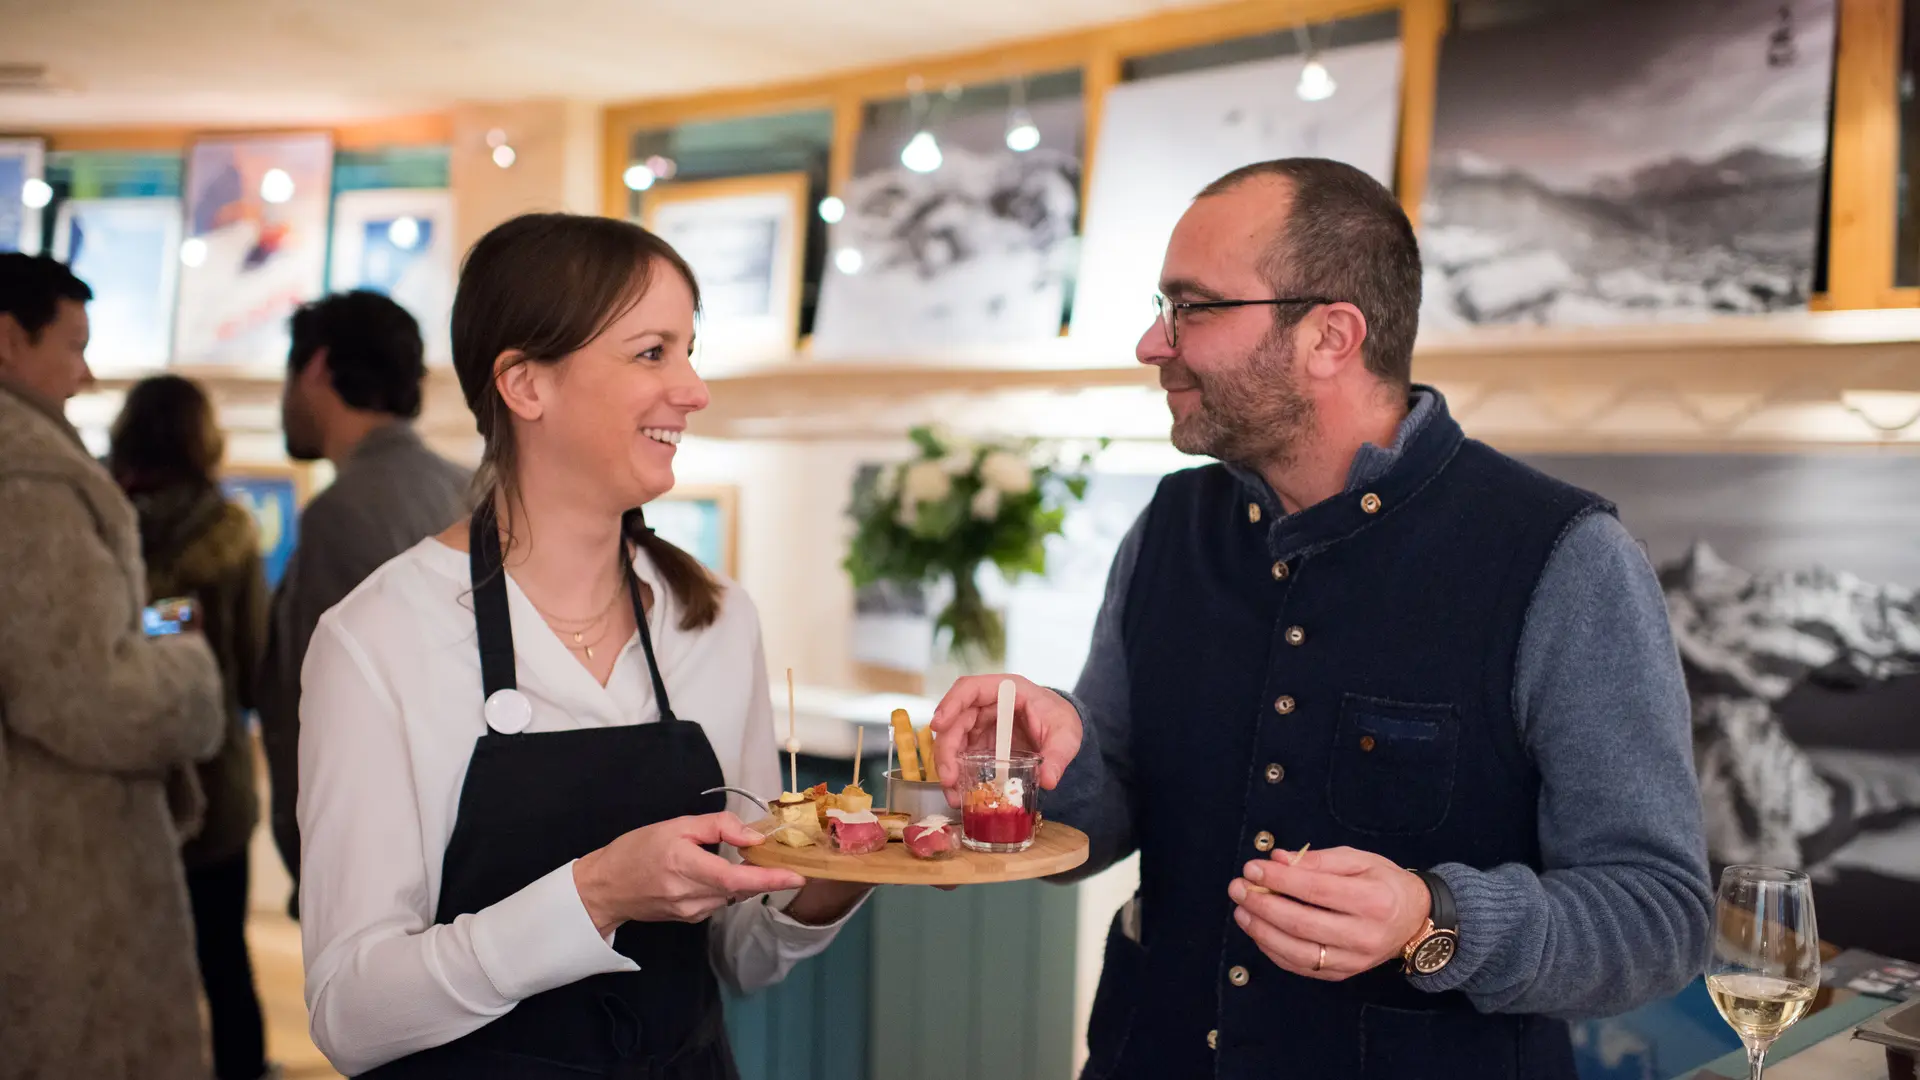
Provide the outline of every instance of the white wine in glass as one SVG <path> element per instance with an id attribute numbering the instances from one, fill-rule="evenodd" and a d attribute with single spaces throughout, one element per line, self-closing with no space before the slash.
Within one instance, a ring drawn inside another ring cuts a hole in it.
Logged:
<path id="1" fill-rule="evenodd" d="M 1721 1014 L 1739 1036 L 1748 1051 L 1751 1080 L 1761 1080 L 1765 1053 L 1781 1033 L 1807 1013 L 1819 984 L 1821 960 L 1810 878 L 1801 872 L 1761 866 L 1734 865 L 1722 872 L 1716 909 L 1714 954 L 1706 980 L 1711 998 Z"/>

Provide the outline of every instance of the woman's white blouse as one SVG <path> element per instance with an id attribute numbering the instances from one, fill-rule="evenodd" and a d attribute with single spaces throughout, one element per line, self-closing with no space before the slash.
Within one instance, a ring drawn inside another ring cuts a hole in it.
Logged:
<path id="1" fill-rule="evenodd" d="M 497 903 L 439 926 L 433 920 L 444 858 L 473 744 L 486 730 L 467 555 L 430 538 L 387 563 L 320 620 L 303 665 L 297 815 L 302 841 L 300 908 L 312 1037 L 336 1068 L 350 1076 L 474 1031 L 532 995 L 597 974 L 638 969 L 597 932 L 578 895 L 570 861 Z M 757 610 L 740 586 L 728 581 L 719 619 L 705 630 L 681 631 L 678 606 L 643 552 L 633 565 L 656 599 L 648 622 L 675 714 L 704 727 L 729 784 L 776 796 L 782 781 Z M 622 651 L 604 688 L 576 661 L 509 576 L 508 585 L 519 689 L 533 705 L 530 733 L 656 722 L 659 714 L 637 633 Z M 746 992 L 777 983 L 798 961 L 824 950 L 839 927 L 805 927 L 782 913 L 793 893 L 727 908 L 711 921 L 711 963 L 724 982 Z"/>

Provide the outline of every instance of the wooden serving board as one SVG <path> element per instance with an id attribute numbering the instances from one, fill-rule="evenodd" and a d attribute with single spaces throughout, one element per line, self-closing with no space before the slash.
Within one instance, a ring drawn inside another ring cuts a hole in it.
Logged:
<path id="1" fill-rule="evenodd" d="M 1043 820 L 1029 849 L 1015 854 L 991 854 L 962 848 L 950 858 L 939 860 L 916 859 L 901 841 L 890 841 L 884 850 L 865 855 L 841 855 L 822 843 L 796 848 L 774 840 L 741 851 L 745 861 L 754 865 L 792 870 L 808 878 L 882 885 L 961 885 L 1006 882 L 1043 877 L 1073 869 L 1086 861 L 1089 853 L 1088 837 L 1081 831 L 1055 821 Z M 756 831 L 769 832 L 778 822 L 768 817 L 752 826 Z"/>

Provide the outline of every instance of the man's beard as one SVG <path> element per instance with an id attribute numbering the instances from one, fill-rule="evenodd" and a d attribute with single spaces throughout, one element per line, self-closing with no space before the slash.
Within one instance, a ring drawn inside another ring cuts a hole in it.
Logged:
<path id="1" fill-rule="evenodd" d="M 1162 367 L 1161 385 L 1199 388 L 1198 409 L 1173 422 L 1171 444 L 1184 453 L 1208 456 L 1224 462 L 1252 467 L 1289 462 L 1315 426 L 1313 403 L 1300 392 L 1292 369 L 1294 349 L 1288 334 L 1277 331 L 1266 338 L 1240 370 L 1202 374 L 1173 359 Z"/>

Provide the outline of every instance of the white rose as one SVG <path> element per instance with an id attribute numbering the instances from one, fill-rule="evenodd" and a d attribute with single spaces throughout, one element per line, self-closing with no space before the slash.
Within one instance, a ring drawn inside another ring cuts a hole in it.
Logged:
<path id="1" fill-rule="evenodd" d="M 999 512 L 1001 500 L 1001 491 L 992 487 L 982 487 L 971 500 L 971 511 L 974 518 L 984 521 L 990 521 L 996 518 Z"/>
<path id="2" fill-rule="evenodd" d="M 973 469 L 977 452 L 976 448 L 970 444 L 959 444 L 949 448 L 948 453 L 939 459 L 939 464 L 948 475 L 956 477 L 967 474 Z"/>
<path id="3" fill-rule="evenodd" d="M 980 475 L 987 486 L 1010 495 L 1020 495 L 1031 491 L 1033 486 L 1032 469 L 1020 456 L 1007 451 L 996 450 L 986 455 L 980 466 Z"/>
<path id="4" fill-rule="evenodd" d="M 937 461 L 921 461 L 913 464 L 906 469 L 902 482 L 902 504 L 916 504 L 922 502 L 937 502 L 947 497 L 951 490 L 952 483 L 948 474 Z"/>

